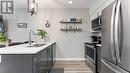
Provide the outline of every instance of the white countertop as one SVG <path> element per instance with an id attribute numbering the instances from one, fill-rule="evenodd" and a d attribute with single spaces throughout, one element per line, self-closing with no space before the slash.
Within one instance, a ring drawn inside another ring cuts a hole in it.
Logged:
<path id="1" fill-rule="evenodd" d="M 0 48 L 0 55 L 7 54 L 35 54 L 42 50 L 55 43 L 57 42 L 54 41 L 50 41 L 52 42 L 45 42 L 46 45 L 39 47 L 26 47 L 30 45 L 29 44 L 25 44 L 13 46 L 8 47 Z M 34 44 L 34 43 L 33 42 L 33 44 Z M 44 43 L 43 42 L 43 44 L 44 44 Z"/>

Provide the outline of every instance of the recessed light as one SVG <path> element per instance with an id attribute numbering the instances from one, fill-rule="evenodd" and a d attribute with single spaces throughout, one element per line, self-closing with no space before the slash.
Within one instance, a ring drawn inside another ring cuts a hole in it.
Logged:
<path id="1" fill-rule="evenodd" d="M 70 0 L 70 1 L 67 2 L 70 4 L 72 4 L 74 2 Z"/>

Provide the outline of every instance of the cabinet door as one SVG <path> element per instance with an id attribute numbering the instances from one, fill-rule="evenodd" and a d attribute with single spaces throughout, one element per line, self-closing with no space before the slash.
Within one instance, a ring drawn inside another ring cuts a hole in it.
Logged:
<path id="1" fill-rule="evenodd" d="M 48 70 L 50 70 L 52 64 L 51 63 L 51 47 L 50 45 L 47 49 L 47 53 L 48 59 L 47 63 L 48 65 Z"/>
<path id="2" fill-rule="evenodd" d="M 40 52 L 35 55 L 34 56 L 34 66 L 33 64 L 34 69 L 34 73 L 47 73 L 48 72 L 47 69 L 47 52 L 45 48 L 44 50 Z"/>
<path id="3" fill-rule="evenodd" d="M 51 47 L 51 53 L 50 51 L 51 55 L 51 65 L 53 65 L 54 61 L 54 43 Z"/>
<path id="4" fill-rule="evenodd" d="M 47 48 L 47 52 L 48 62 L 47 61 L 48 65 L 48 70 L 50 70 L 54 62 L 53 57 L 54 59 L 54 53 L 53 55 L 54 50 L 53 52 L 54 48 L 54 44 L 53 44 Z"/>
<path id="5" fill-rule="evenodd" d="M 40 57 L 41 61 L 40 72 L 38 73 L 48 73 L 48 71 L 47 66 L 48 68 L 47 61 L 47 49 L 44 49 L 42 52 L 41 56 Z"/>

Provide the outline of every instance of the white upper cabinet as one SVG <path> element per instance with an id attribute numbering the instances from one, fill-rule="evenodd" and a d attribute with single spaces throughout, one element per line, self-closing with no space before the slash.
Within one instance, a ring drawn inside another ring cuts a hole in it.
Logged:
<path id="1" fill-rule="evenodd" d="M 106 7 L 113 2 L 115 1 L 113 0 L 96 0 L 90 8 L 89 10 L 91 10 L 89 12 L 90 16 L 90 20 L 91 20 L 97 17 L 98 15 L 99 17 L 102 13 L 102 10 Z"/>

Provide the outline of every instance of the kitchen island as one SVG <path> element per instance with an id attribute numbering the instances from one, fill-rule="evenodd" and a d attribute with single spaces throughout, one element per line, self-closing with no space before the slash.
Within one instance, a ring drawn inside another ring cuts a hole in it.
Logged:
<path id="1" fill-rule="evenodd" d="M 52 41 L 53 42 L 46 42 L 42 44 L 44 45 L 38 46 L 32 46 L 36 44 L 34 43 L 30 46 L 29 44 L 25 44 L 19 45 L 8 47 L 0 48 L 1 61 L 0 66 L 0 73 L 48 73 L 54 63 L 55 53 L 55 46 L 56 42 Z"/>

